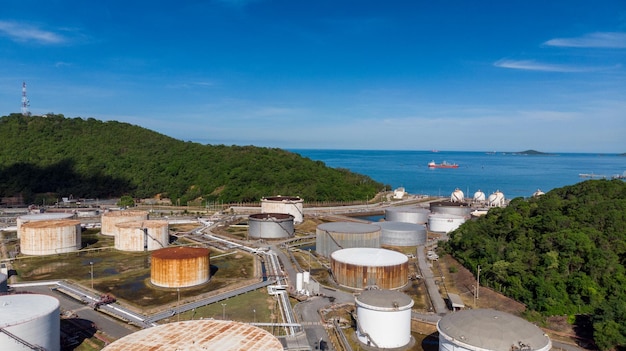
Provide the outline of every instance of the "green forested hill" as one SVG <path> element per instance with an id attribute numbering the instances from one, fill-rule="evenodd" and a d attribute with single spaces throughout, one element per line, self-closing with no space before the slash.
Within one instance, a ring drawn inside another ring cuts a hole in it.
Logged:
<path id="1" fill-rule="evenodd" d="M 618 345 L 626 346 L 626 182 L 619 180 L 589 180 L 578 184 L 553 190 L 538 198 L 513 200 L 508 207 L 491 209 L 486 216 L 476 221 L 468 222 L 452 233 L 447 246 L 451 253 L 464 265 L 475 272 L 481 265 L 481 282 L 526 304 L 528 308 L 546 315 L 574 315 L 585 314 L 592 316 L 595 340 L 600 348 L 606 350 Z"/>
<path id="2" fill-rule="evenodd" d="M 185 203 L 191 200 L 230 201 L 256 201 L 265 196 L 281 195 L 300 196 L 308 201 L 365 200 L 383 189 L 383 185 L 366 176 L 353 173 L 347 170 L 328 168 L 324 163 L 308 159 L 284 150 L 246 146 L 205 145 L 177 140 L 140 127 L 114 121 L 103 122 L 92 118 L 65 118 L 62 114 L 43 117 L 14 114 L 0 118 L 0 196 L 13 196 L 20 194 L 29 202 L 40 203 L 43 196 L 103 197 L 129 195 L 136 197 L 151 197 L 157 194 Z"/>

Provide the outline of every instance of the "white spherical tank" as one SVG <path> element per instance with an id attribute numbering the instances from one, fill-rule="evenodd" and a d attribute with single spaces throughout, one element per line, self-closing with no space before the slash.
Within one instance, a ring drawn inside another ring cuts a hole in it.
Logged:
<path id="1" fill-rule="evenodd" d="M 429 220 L 428 224 L 429 230 L 433 232 L 446 233 L 450 232 L 456 229 L 466 221 L 465 217 L 455 215 L 438 213 L 434 213 L 429 216 Z"/>
<path id="2" fill-rule="evenodd" d="M 550 351 L 552 344 L 548 336 L 537 326 L 519 317 L 503 312 L 490 309 L 475 309 L 471 310 L 463 310 L 443 316 L 436 325 L 439 333 L 439 351 L 499 351 L 503 350 L 512 351 Z"/>
<path id="3" fill-rule="evenodd" d="M 503 193 L 498 190 L 489 196 L 487 201 L 489 206 L 494 207 L 500 207 L 504 205 L 505 203 L 505 198 Z"/>
<path id="4" fill-rule="evenodd" d="M 31 214 L 19 216 L 16 220 L 17 228 L 17 237 L 20 238 L 22 233 L 21 229 L 22 225 L 29 222 L 38 221 L 62 220 L 65 219 L 75 219 L 76 215 L 73 213 L 41 213 L 39 214 Z"/>
<path id="5" fill-rule="evenodd" d="M 418 224 L 402 222 L 387 222 L 378 222 L 377 225 L 381 227 L 381 237 L 380 241 L 381 245 L 398 246 L 416 246 L 426 244 L 427 234 L 426 227 L 422 224 Z"/>
<path id="6" fill-rule="evenodd" d="M 81 228 L 80 221 L 76 220 L 53 220 L 49 221 L 39 221 L 29 222 L 22 225 L 23 234 L 20 239 L 20 253 L 27 255 L 49 255 L 76 251 L 81 248 Z"/>
<path id="7" fill-rule="evenodd" d="M 279 196 L 267 197 L 261 199 L 261 213 L 276 213 L 289 214 L 293 216 L 295 224 L 299 224 L 303 222 L 303 204 L 304 200 L 299 197 L 287 196 Z"/>
<path id="8" fill-rule="evenodd" d="M 473 200 L 475 202 L 484 202 L 486 198 L 486 196 L 484 192 L 483 193 L 480 189 L 474 193 Z"/>
<path id="9" fill-rule="evenodd" d="M 295 233 L 294 224 L 294 216 L 289 214 L 279 213 L 261 213 L 257 214 L 253 214 L 249 216 L 248 225 L 248 233 L 250 238 L 257 239 L 283 239 L 293 237 Z"/>
<path id="10" fill-rule="evenodd" d="M 169 226 L 167 221 L 163 220 L 147 220 L 143 221 L 120 222 L 116 224 L 118 233 L 115 237 L 115 249 L 125 251 L 150 251 L 164 248 L 168 246 L 169 242 Z"/>
<path id="11" fill-rule="evenodd" d="M 365 289 L 371 286 L 376 286 L 383 289 L 398 289 L 404 287 L 408 282 L 409 271 L 408 270 L 408 257 L 401 253 L 391 250 L 376 248 L 349 248 L 335 251 L 331 255 L 330 260 L 332 273 L 335 280 L 339 285 L 354 289 Z"/>
<path id="12" fill-rule="evenodd" d="M 60 305 L 58 300 L 52 296 L 33 294 L 16 294 L 10 295 L 0 296 L 0 328 L 33 345 L 38 346 L 48 351 L 60 351 Z M 2 351 L 21 351 L 26 350 L 25 346 L 4 333 L 0 333 L 0 344 Z"/>
<path id="13" fill-rule="evenodd" d="M 544 192 L 539 189 L 536 189 L 538 190 L 533 193 L 532 197 L 539 197 L 545 194 Z"/>
<path id="14" fill-rule="evenodd" d="M 450 201 L 455 202 L 464 202 L 464 193 L 458 188 L 456 188 L 454 192 L 451 194 Z"/>
<path id="15" fill-rule="evenodd" d="M 428 216 L 430 213 L 429 209 L 409 206 L 404 206 L 400 207 L 390 207 L 385 209 L 385 221 L 402 222 L 418 224 L 426 224 L 428 220 Z"/>
<path id="16" fill-rule="evenodd" d="M 168 323 L 141 330 L 119 339 L 104 347 L 101 351 L 160 351 L 183 350 L 195 351 L 206 350 L 233 351 L 283 351 L 284 349 L 279 339 L 264 329 L 242 322 L 205 319 Z"/>
<path id="17" fill-rule="evenodd" d="M 387 290 L 367 290 L 355 297 L 357 320 L 357 329 L 356 334 L 360 342 L 366 345 L 376 347 L 382 349 L 390 349 L 403 347 L 409 344 L 411 340 L 411 309 L 414 303 L 410 297 L 403 293 L 397 291 Z"/>
<path id="18" fill-rule="evenodd" d="M 105 213 L 101 216 L 101 234 L 105 235 L 114 236 L 118 235 L 118 228 L 116 225 L 117 223 L 148 220 L 149 215 L 147 211 L 127 210 L 121 211 L 109 211 Z"/>
<path id="19" fill-rule="evenodd" d="M 316 229 L 316 252 L 328 258 L 332 252 L 344 248 L 364 247 L 365 248 L 380 248 L 380 237 L 381 229 L 378 225 L 350 222 L 330 222 L 318 225 Z"/>

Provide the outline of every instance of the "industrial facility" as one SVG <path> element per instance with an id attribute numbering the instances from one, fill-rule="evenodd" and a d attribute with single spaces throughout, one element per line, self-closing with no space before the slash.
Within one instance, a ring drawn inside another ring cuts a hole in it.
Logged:
<path id="1" fill-rule="evenodd" d="M 40 221 L 34 221 L 22 224 L 21 227 L 22 235 L 20 239 L 20 250 L 22 254 L 29 255 L 49 255 L 76 251 L 81 248 L 81 226 L 79 220 L 44 220 Z"/>
<path id="2" fill-rule="evenodd" d="M 410 344 L 412 340 L 411 331 L 411 309 L 414 303 L 411 297 L 401 292 L 390 290 L 375 290 L 366 290 L 355 297 L 357 321 L 356 335 L 359 341 L 365 345 L 381 349 L 397 349 L 405 347 Z"/>
<path id="3" fill-rule="evenodd" d="M 102 351 L 160 351 L 183 350 L 205 350 L 238 351 L 242 350 L 253 351 L 284 351 L 283 346 L 279 340 L 269 332 L 246 323 L 218 320 L 192 320 L 165 324 L 136 332 L 114 342 L 105 347 Z"/>
<path id="4" fill-rule="evenodd" d="M 169 288 L 178 288 L 195 286 L 208 282 L 210 278 L 210 254 L 209 249 L 203 248 L 181 247 L 169 247 L 152 252 L 151 259 L 151 282 L 154 286 Z"/>
<path id="5" fill-rule="evenodd" d="M 408 259 L 406 255 L 395 251 L 377 248 L 349 248 L 335 251 L 331 255 L 330 261 L 331 271 L 336 282 L 340 285 L 348 288 L 357 289 L 365 289 L 369 287 L 377 287 L 383 289 L 398 289 L 404 287 L 408 282 L 409 271 L 408 268 Z"/>
<path id="6" fill-rule="evenodd" d="M 56 351 L 60 351 L 60 307 L 59 300 L 51 296 L 35 294 L 15 294 L 0 296 L 0 345 L 3 351 L 21 351 L 29 349 Z"/>
<path id="7" fill-rule="evenodd" d="M 142 220 L 140 221 L 120 222 L 116 224 L 118 234 L 115 237 L 115 249 L 125 251 L 151 251 L 167 247 L 169 242 L 169 225 L 167 221 L 163 220 Z"/>
<path id="8" fill-rule="evenodd" d="M 303 210 L 303 205 L 304 201 L 301 197 L 287 196 L 279 196 L 267 197 L 261 198 L 261 213 L 276 213 L 289 214 L 293 216 L 295 224 L 299 224 L 303 222 L 304 213 Z"/>
<path id="9" fill-rule="evenodd" d="M 101 219 L 101 234 L 105 235 L 114 236 L 118 235 L 118 229 L 117 224 L 122 222 L 141 221 L 148 220 L 149 215 L 147 211 L 127 210 L 121 211 L 109 211 L 102 214 Z"/>
<path id="10" fill-rule="evenodd" d="M 250 215 L 248 219 L 248 236 L 252 239 L 284 239 L 293 237 L 295 233 L 294 224 L 294 216 L 290 214 L 278 213 L 259 213 Z"/>
<path id="11" fill-rule="evenodd" d="M 427 231 L 425 225 L 403 222 L 377 222 L 377 224 L 381 229 L 381 233 L 380 244 L 390 246 L 412 246 L 425 245 L 427 238 Z"/>
<path id="12" fill-rule="evenodd" d="M 552 346 L 551 340 L 539 327 L 519 317 L 500 311 L 489 309 L 477 309 L 473 310 L 464 310 L 446 315 L 439 320 L 437 327 L 439 334 L 439 351 L 549 351 Z"/>
<path id="13" fill-rule="evenodd" d="M 380 248 L 380 241 L 381 229 L 378 225 L 350 222 L 331 222 L 318 225 L 316 229 L 316 250 L 317 254 L 328 257 L 335 251 L 346 248 Z"/>

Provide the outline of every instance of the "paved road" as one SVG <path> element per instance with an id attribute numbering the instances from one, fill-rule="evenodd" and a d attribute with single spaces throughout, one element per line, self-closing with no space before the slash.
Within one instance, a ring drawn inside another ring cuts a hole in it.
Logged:
<path id="1" fill-rule="evenodd" d="M 427 262 L 424 246 L 419 246 L 417 252 L 417 256 L 419 268 L 421 272 L 422 277 L 425 281 L 426 287 L 435 312 L 440 315 L 446 315 L 449 311 L 445 302 L 439 292 L 439 289 L 434 279 L 434 275 L 430 267 Z"/>

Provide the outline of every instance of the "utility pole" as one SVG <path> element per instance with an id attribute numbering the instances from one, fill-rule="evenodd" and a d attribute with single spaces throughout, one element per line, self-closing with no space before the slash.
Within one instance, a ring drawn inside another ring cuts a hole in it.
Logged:
<path id="1" fill-rule="evenodd" d="M 225 303 L 220 304 L 222 305 L 223 309 L 222 320 L 225 320 L 225 308 L 227 304 Z"/>
<path id="2" fill-rule="evenodd" d="M 94 275 L 93 268 L 93 261 L 90 261 L 90 268 L 91 284 L 91 289 L 93 290 L 94 287 L 93 282 Z"/>
<path id="3" fill-rule="evenodd" d="M 481 269 L 479 264 L 477 267 L 477 278 L 476 295 L 476 299 L 479 299 L 479 295 L 480 281 L 480 273 Z"/>

